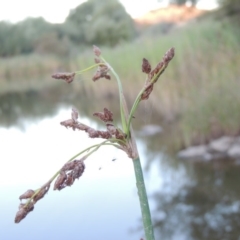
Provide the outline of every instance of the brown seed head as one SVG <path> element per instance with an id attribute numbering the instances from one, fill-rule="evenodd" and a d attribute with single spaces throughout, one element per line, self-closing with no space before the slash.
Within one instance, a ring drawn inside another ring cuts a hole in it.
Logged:
<path id="1" fill-rule="evenodd" d="M 100 48 L 94 45 L 93 46 L 93 50 L 94 54 L 98 57 L 101 55 L 101 51 Z"/>
<path id="2" fill-rule="evenodd" d="M 21 204 L 19 205 L 19 209 L 17 213 L 16 214 L 15 219 L 15 223 L 18 223 L 27 216 L 28 213 L 34 210 L 34 206 L 33 202 L 28 203 L 27 205 L 25 204 Z"/>
<path id="3" fill-rule="evenodd" d="M 104 115 L 107 121 L 113 121 L 113 113 L 109 110 L 106 108 L 104 108 Z"/>
<path id="4" fill-rule="evenodd" d="M 151 66 L 149 62 L 146 58 L 143 58 L 142 63 L 142 72 L 147 73 L 147 74 L 151 72 Z"/>
<path id="5" fill-rule="evenodd" d="M 108 80 L 111 80 L 111 76 L 107 73 L 108 74 L 104 75 L 104 78 Z"/>
<path id="6" fill-rule="evenodd" d="M 28 190 L 19 197 L 20 200 L 25 199 L 31 198 L 35 192 L 36 191 L 34 191 L 30 189 Z"/>
<path id="7" fill-rule="evenodd" d="M 113 120 L 113 115 L 111 111 L 106 108 L 104 108 L 104 112 L 98 112 L 93 114 L 93 116 L 95 116 L 102 120 L 102 121 L 107 122 L 112 122 Z"/>
<path id="8" fill-rule="evenodd" d="M 92 129 L 89 129 L 88 133 L 90 138 L 99 138 L 108 139 L 112 137 L 112 136 L 109 132 L 105 131 L 101 131 Z"/>
<path id="9" fill-rule="evenodd" d="M 110 75 L 108 74 L 109 68 L 108 66 L 103 63 L 104 64 L 99 65 L 96 72 L 93 77 L 92 80 L 95 81 L 100 79 L 101 78 L 105 78 L 109 80 L 111 79 Z"/>
<path id="10" fill-rule="evenodd" d="M 34 210 L 34 202 L 32 201 L 30 202 L 29 203 L 25 205 L 25 209 L 26 208 L 28 212 L 30 212 Z"/>
<path id="11" fill-rule="evenodd" d="M 21 220 L 25 218 L 28 213 L 26 209 L 24 208 L 20 208 L 18 212 L 16 214 L 15 219 L 15 223 L 19 223 Z"/>
<path id="12" fill-rule="evenodd" d="M 117 130 L 115 126 L 113 124 L 109 123 L 106 124 L 107 130 L 113 137 L 115 135 Z"/>
<path id="13" fill-rule="evenodd" d="M 161 71 L 164 66 L 164 62 L 162 61 L 158 63 L 156 67 L 155 67 L 151 73 L 152 76 L 157 74 Z"/>
<path id="14" fill-rule="evenodd" d="M 141 100 L 145 100 L 149 98 L 150 95 L 153 90 L 153 87 L 154 83 L 150 83 L 152 84 L 147 85 L 144 92 L 143 92 L 141 96 Z"/>
<path id="15" fill-rule="evenodd" d="M 95 57 L 94 60 L 96 64 L 101 62 L 101 60 L 97 57 Z"/>
<path id="16" fill-rule="evenodd" d="M 109 134 L 118 139 L 122 139 L 121 140 L 125 139 L 126 136 L 125 135 L 122 131 L 123 130 L 121 130 L 117 128 L 112 124 L 110 123 L 108 123 L 106 124 L 107 130 L 109 133 Z"/>
<path id="17" fill-rule="evenodd" d="M 63 172 L 68 171 L 69 171 L 73 170 L 76 165 L 77 165 L 79 160 L 73 160 L 73 161 L 65 163 L 61 170 L 61 171 L 65 171 Z"/>
<path id="18" fill-rule="evenodd" d="M 67 176 L 65 172 L 63 171 L 61 171 L 56 180 L 54 184 L 54 190 L 59 190 L 63 189 L 64 183 L 64 182 L 67 178 Z"/>
<path id="19" fill-rule="evenodd" d="M 49 183 L 45 184 L 45 185 L 41 187 L 40 191 L 35 195 L 33 199 L 34 203 L 35 203 L 44 197 L 45 195 L 48 191 L 50 187 L 50 183 Z"/>
<path id="20" fill-rule="evenodd" d="M 67 83 L 71 83 L 74 79 L 75 75 L 74 71 L 73 73 L 56 73 L 52 75 L 52 78 L 57 79 L 61 79 L 67 82 Z"/>
<path id="21" fill-rule="evenodd" d="M 163 61 L 167 64 L 171 61 L 175 54 L 175 50 L 173 47 L 169 49 L 165 54 L 163 58 Z"/>
<path id="22" fill-rule="evenodd" d="M 67 178 L 65 182 L 66 186 L 71 186 L 74 182 L 75 180 L 72 175 L 72 172 L 70 172 L 67 176 Z"/>
<path id="23" fill-rule="evenodd" d="M 121 130 L 117 129 L 116 130 L 115 136 L 117 140 L 118 139 L 122 140 L 126 138 L 126 136 Z"/>
<path id="24" fill-rule="evenodd" d="M 86 156 L 79 160 L 75 160 L 67 163 L 63 166 L 59 175 L 55 182 L 54 186 L 54 190 L 61 190 L 66 187 L 69 186 L 70 186 L 74 183 L 75 179 L 77 179 L 83 174 L 85 167 L 84 160 L 86 157 Z M 65 172 L 70 171 L 68 174 Z"/>
<path id="25" fill-rule="evenodd" d="M 97 71 L 92 78 L 93 81 L 96 81 L 100 79 L 101 77 L 101 73 L 98 71 Z"/>
<path id="26" fill-rule="evenodd" d="M 76 120 L 77 116 L 77 111 L 76 113 L 73 109 L 72 114 L 72 119 L 69 119 L 61 122 L 59 123 L 67 128 L 69 127 L 73 129 L 74 130 L 76 129 L 85 131 L 86 132 L 87 132 L 90 138 L 101 138 L 108 139 L 112 137 L 110 133 L 107 131 L 99 131 L 92 128 L 84 124 L 80 123 Z M 98 116 L 101 120 L 106 121 L 113 121 L 112 114 L 108 109 L 104 108 L 104 112 L 102 113 L 95 113 L 95 116 Z"/>
<path id="27" fill-rule="evenodd" d="M 69 120 L 66 120 L 59 123 L 67 128 L 69 127 L 73 129 L 74 131 L 75 129 L 87 131 L 88 127 L 89 128 L 87 125 L 77 122 L 76 122 L 72 119 L 67 119 Z"/>
<path id="28" fill-rule="evenodd" d="M 85 169 L 85 165 L 83 161 L 79 161 L 77 165 L 73 170 L 72 173 L 72 177 L 73 179 L 77 179 L 82 176 L 83 173 Z"/>

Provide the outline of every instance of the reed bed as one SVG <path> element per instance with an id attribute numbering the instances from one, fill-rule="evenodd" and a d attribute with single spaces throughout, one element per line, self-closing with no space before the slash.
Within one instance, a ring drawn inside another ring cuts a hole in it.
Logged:
<path id="1" fill-rule="evenodd" d="M 140 70 L 142 57 L 150 59 L 152 63 L 159 61 L 167 48 L 174 46 L 176 50 L 176 55 L 173 61 L 171 70 L 166 72 L 150 98 L 152 109 L 157 112 L 160 118 L 167 122 L 177 122 L 182 141 L 184 146 L 206 142 L 210 139 L 222 135 L 234 135 L 239 133 L 240 127 L 240 96 L 239 92 L 240 84 L 240 44 L 240 34 L 229 22 L 220 22 L 209 20 L 190 23 L 186 26 L 173 28 L 169 34 L 152 37 L 144 36 L 131 43 L 124 43 L 112 49 L 102 47 L 105 56 L 122 77 L 123 84 L 128 102 L 133 100 L 137 94 L 136 90 L 143 86 L 145 79 Z M 80 70 L 92 64 L 91 54 L 87 50 L 82 52 L 76 57 L 69 59 L 58 59 L 54 57 L 45 57 L 31 56 L 0 60 L 0 84 L 2 89 L 11 82 L 13 86 L 23 79 L 28 79 L 32 77 L 32 86 L 34 86 L 34 80 L 42 76 L 48 75 L 56 70 L 72 71 L 78 69 Z M 89 91 L 97 97 L 107 96 L 118 89 L 113 82 L 95 88 L 91 83 L 91 73 L 84 75 L 84 79 L 80 78 L 76 85 L 76 89 L 90 85 L 94 87 Z M 47 85 L 52 81 L 47 79 L 43 81 Z"/>

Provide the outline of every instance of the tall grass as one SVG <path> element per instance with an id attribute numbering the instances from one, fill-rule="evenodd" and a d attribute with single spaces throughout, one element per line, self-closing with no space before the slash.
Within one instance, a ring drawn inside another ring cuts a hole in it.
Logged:
<path id="1" fill-rule="evenodd" d="M 50 79 L 45 76 L 49 76 L 51 72 L 61 69 L 64 63 L 60 58 L 60 60 L 55 57 L 51 56 L 41 56 L 33 54 L 28 56 L 18 56 L 10 58 L 0 58 L 0 93 L 15 91 L 25 91 L 30 88 L 34 88 L 39 89 L 54 83 L 48 80 Z"/>
<path id="2" fill-rule="evenodd" d="M 165 36 L 157 36 L 153 39 L 142 39 L 132 44 L 127 44 L 120 46 L 113 50 L 108 49 L 103 50 L 112 64 L 124 77 L 124 81 L 128 84 L 128 94 L 130 99 L 136 94 L 135 89 L 138 89 L 138 85 L 144 84 L 144 79 L 140 69 L 141 63 L 138 59 L 144 57 L 156 63 L 167 48 L 174 46 L 176 50 L 176 54 L 171 71 L 167 71 L 162 80 L 156 87 L 155 91 L 155 95 L 151 96 L 153 108 L 167 121 L 178 120 L 182 142 L 186 145 L 206 142 L 212 138 L 218 137 L 224 134 L 237 134 L 240 129 L 240 96 L 239 92 L 240 86 L 240 47 L 239 42 L 240 33 L 233 28 L 230 23 L 224 22 L 216 22 L 212 20 L 193 23 L 183 28 L 176 28 L 169 34 Z M 87 55 L 78 59 L 79 65 L 83 65 L 87 64 L 89 60 Z"/>
<path id="3" fill-rule="evenodd" d="M 168 35 L 152 37 L 144 37 L 131 43 L 125 43 L 113 49 L 102 48 L 106 57 L 122 78 L 123 86 L 129 86 L 125 89 L 128 96 L 128 100 L 132 101 L 137 93 L 137 89 L 144 84 L 145 79 L 141 71 L 141 60 L 144 56 L 154 65 L 161 59 L 166 49 L 174 46 L 176 50 L 176 55 L 172 63 L 171 70 L 166 72 L 154 89 L 155 93 L 151 96 L 152 108 L 159 113 L 159 117 L 169 122 L 177 122 L 180 130 L 181 140 L 184 145 L 205 142 L 212 138 L 225 134 L 237 134 L 240 129 L 240 96 L 239 92 L 240 86 L 240 40 L 240 34 L 229 22 L 217 22 L 209 19 L 206 21 L 195 22 L 183 27 L 175 27 Z M 74 70 L 83 68 L 93 62 L 91 54 L 87 51 L 80 54 L 78 58 L 72 59 L 67 62 L 68 70 Z M 49 74 L 51 73 L 50 69 L 59 68 L 61 65 L 61 60 L 51 59 L 49 63 L 47 59 L 42 62 L 42 72 Z M 20 65 L 6 61 L 0 69 L 0 76 L 5 72 L 11 72 L 17 68 L 23 71 L 24 67 Z M 105 84 L 99 84 L 95 92 L 96 96 L 100 96 L 107 90 L 100 87 L 106 88 Z M 110 92 L 116 90 L 115 84 L 111 82 L 107 85 Z M 82 84 L 87 84 L 91 81 L 79 81 L 75 88 L 81 88 Z M 37 72 L 33 66 L 27 67 L 27 72 Z M 92 78 L 90 74 L 85 78 Z"/>

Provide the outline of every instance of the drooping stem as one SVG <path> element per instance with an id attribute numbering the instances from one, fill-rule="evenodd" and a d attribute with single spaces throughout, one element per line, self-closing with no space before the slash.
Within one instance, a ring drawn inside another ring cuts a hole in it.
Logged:
<path id="1" fill-rule="evenodd" d="M 75 74 L 79 75 L 83 73 L 84 72 L 86 72 L 90 70 L 95 68 L 100 65 L 100 63 L 96 63 L 98 64 L 95 64 L 85 69 L 78 71 L 75 72 Z"/>
<path id="2" fill-rule="evenodd" d="M 67 162 L 71 162 L 72 161 L 77 157 L 82 154 L 86 152 L 88 152 L 83 158 L 85 159 L 92 154 L 98 150 L 101 146 L 105 146 L 108 145 L 113 146 L 117 148 L 119 148 L 119 145 L 118 145 L 113 142 L 122 142 L 122 140 L 111 138 L 113 139 L 110 139 L 106 140 L 101 143 L 97 144 L 95 144 L 87 148 L 86 148 L 80 152 L 76 154 L 67 161 Z M 36 190 L 34 194 L 29 199 L 26 203 L 25 206 L 29 206 L 28 205 L 35 196 L 39 193 L 43 186 L 47 186 L 49 183 L 49 186 L 56 177 L 57 177 L 61 170 L 60 168 L 42 187 Z M 92 150 L 90 149 L 95 148 Z"/>
<path id="3" fill-rule="evenodd" d="M 87 148 L 86 148 L 69 159 L 67 162 L 73 161 L 74 159 L 80 155 L 81 155 L 86 152 L 88 152 L 88 153 L 84 156 L 87 157 L 89 156 L 96 151 L 102 146 L 110 145 L 118 148 L 119 146 L 114 144 L 114 143 L 111 142 L 117 141 L 115 142 L 119 142 L 119 140 L 117 139 L 109 139 L 102 142 L 103 143 L 95 144 L 93 145 Z M 49 181 L 50 182 L 52 182 L 57 176 L 60 172 L 61 169 L 59 170 L 53 175 Z M 95 148 L 92 150 L 90 149 Z M 108 143 L 109 141 L 110 143 Z M 87 151 L 91 151 L 89 152 Z"/>

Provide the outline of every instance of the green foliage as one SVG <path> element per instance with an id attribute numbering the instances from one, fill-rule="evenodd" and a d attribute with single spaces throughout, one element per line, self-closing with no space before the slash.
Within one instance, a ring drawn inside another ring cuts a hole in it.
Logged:
<path id="1" fill-rule="evenodd" d="M 53 43 L 47 50 L 45 46 L 46 52 L 51 52 L 56 53 L 55 49 L 60 46 L 55 45 L 62 45 L 59 26 L 51 24 L 47 22 L 42 18 L 29 18 L 16 24 L 12 24 L 5 22 L 0 22 L 0 56 L 4 57 L 5 56 L 10 56 L 14 55 L 27 54 L 35 51 L 39 52 L 39 45 L 46 45 L 45 40 L 50 38 Z"/>
<path id="2" fill-rule="evenodd" d="M 65 56 L 73 52 L 75 45 L 79 50 L 79 47 L 93 44 L 114 46 L 115 45 L 122 41 L 129 40 L 134 36 L 135 32 L 134 22 L 126 12 L 123 6 L 116 0 L 108 0 L 102 1 L 94 0 L 90 0 L 80 5 L 75 9 L 71 11 L 67 19 L 64 24 L 51 24 L 47 22 L 42 18 L 29 18 L 16 24 L 12 24 L 7 22 L 0 22 L 0 57 L 5 57 L 35 52 L 43 54 L 52 54 L 60 56 Z"/>
<path id="3" fill-rule="evenodd" d="M 39 17 L 40 18 L 27 18 L 27 19 L 16 24 L 16 25 L 21 31 L 24 34 L 25 38 L 31 42 L 33 42 L 43 35 L 52 31 L 53 29 L 53 25 L 45 21 L 43 18 Z"/>
<path id="4" fill-rule="evenodd" d="M 240 1 L 238 0 L 218 0 L 219 3 L 222 8 L 221 14 L 222 13 L 226 16 L 232 18 L 231 20 L 233 20 L 240 25 Z"/>
<path id="5" fill-rule="evenodd" d="M 59 56 L 65 57 L 69 55 L 70 51 L 69 52 L 70 46 L 70 44 L 68 38 L 59 39 L 57 33 L 55 32 L 51 32 L 53 33 L 49 33 L 42 36 L 35 42 L 35 52 L 36 52 L 40 54 L 48 54 L 50 53 Z"/>
<path id="6" fill-rule="evenodd" d="M 139 35 L 143 37 L 144 38 L 155 37 L 157 35 L 161 35 L 168 34 L 175 25 L 174 23 L 170 22 L 162 22 L 153 25 L 149 25 L 145 27 L 144 28 L 139 30 Z"/>
<path id="7" fill-rule="evenodd" d="M 23 53 L 27 53 L 31 51 L 32 47 L 29 41 L 27 41 L 26 36 L 25 38 L 24 32 L 22 32 L 20 27 L 17 25 L 13 25 L 9 23 L 4 22 L 0 22 L 0 56 L 9 56 Z"/>
<path id="8" fill-rule="evenodd" d="M 171 65 L 171 71 L 166 71 L 161 81 L 154 89 L 154 93 L 151 97 L 152 107 L 152 111 L 159 115 L 159 117 L 167 122 L 177 122 L 179 129 L 179 135 L 174 137 L 179 146 L 190 144 L 194 141 L 198 143 L 208 140 L 221 134 L 237 134 L 240 130 L 240 114 L 239 110 L 240 102 L 240 97 L 239 93 L 240 83 L 239 79 L 240 71 L 240 59 L 239 55 L 240 47 L 239 41 L 240 37 L 240 33 L 235 26 L 226 21 L 223 22 L 211 20 L 206 21 L 199 21 L 182 28 L 176 28 L 167 35 L 157 36 L 149 38 L 144 38 L 131 44 L 125 44 L 113 50 L 107 49 L 103 50 L 107 59 L 109 59 L 115 69 L 120 70 L 128 90 L 128 98 L 130 103 L 137 94 L 136 90 L 144 83 L 144 77 L 140 69 L 141 62 L 136 60 L 144 57 L 148 59 L 152 59 L 150 63 L 154 64 L 158 62 L 165 49 L 174 46 L 176 50 L 176 55 Z M 88 65 L 93 59 L 87 59 L 87 55 L 78 60 L 78 65 Z"/>
<path id="9" fill-rule="evenodd" d="M 116 0 L 107 0 L 103 1 L 93 0 L 89 0 L 70 12 L 65 24 L 65 28 L 67 32 L 70 36 L 71 40 L 77 43 L 95 44 L 102 45 L 108 45 L 112 46 L 117 44 L 122 40 L 128 40 L 133 37 L 135 32 L 133 20 L 131 18 L 126 12 L 123 6 Z"/>

